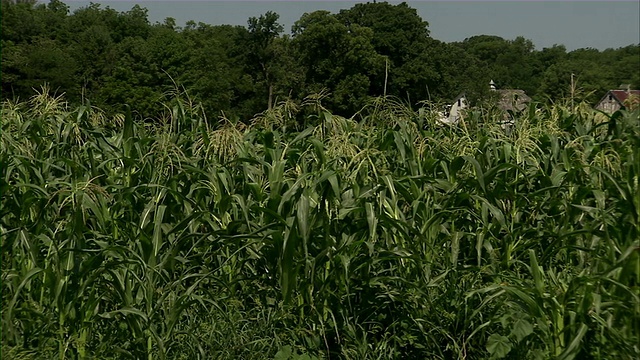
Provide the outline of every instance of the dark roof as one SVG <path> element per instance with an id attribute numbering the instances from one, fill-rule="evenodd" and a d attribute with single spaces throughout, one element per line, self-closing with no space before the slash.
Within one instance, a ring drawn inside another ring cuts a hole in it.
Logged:
<path id="1" fill-rule="evenodd" d="M 496 90 L 500 95 L 499 103 L 498 104 L 499 108 L 505 111 L 511 110 L 514 111 L 521 111 L 525 109 L 527 103 L 531 102 L 531 98 L 522 90 L 516 89 L 505 89 L 501 90 Z"/>
<path id="2" fill-rule="evenodd" d="M 640 90 L 610 90 L 605 96 L 601 101 L 605 99 L 608 95 L 613 95 L 613 99 L 614 97 L 620 104 L 624 106 L 624 102 L 626 101 L 630 94 L 636 96 L 640 96 Z"/>

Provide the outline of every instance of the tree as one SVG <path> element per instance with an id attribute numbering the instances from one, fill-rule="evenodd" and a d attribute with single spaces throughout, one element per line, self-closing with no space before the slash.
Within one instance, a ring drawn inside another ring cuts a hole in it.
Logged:
<path id="1" fill-rule="evenodd" d="M 393 5 L 386 2 L 357 4 L 350 9 L 340 11 L 337 17 L 346 27 L 355 24 L 373 30 L 372 44 L 376 53 L 385 56 L 388 61 L 389 73 L 386 91 L 387 94 L 403 97 L 411 93 L 420 97 L 424 94 L 425 85 L 433 75 L 433 69 L 426 68 L 424 62 L 417 59 L 426 51 L 430 43 L 428 24 L 418 15 L 416 10 L 410 7 L 404 2 L 397 5 Z M 373 94 L 380 95 L 385 92 L 385 82 L 372 82 Z"/>
<path id="2" fill-rule="evenodd" d="M 373 30 L 356 24 L 345 25 L 335 16 L 326 11 L 318 11 L 305 14 L 293 26 L 293 40 L 297 55 L 302 65 L 306 69 L 305 78 L 305 93 L 311 93 L 318 92 L 324 88 L 328 89 L 332 94 L 327 101 L 334 111 L 341 114 L 352 114 L 364 105 L 371 92 L 372 84 L 378 82 L 382 84 L 384 80 L 384 75 L 385 58 L 376 52 L 372 44 Z"/>
<path id="3" fill-rule="evenodd" d="M 550 48 L 543 48 L 542 50 L 535 53 L 535 57 L 537 58 L 537 62 L 543 70 L 556 63 L 561 61 L 566 58 L 567 53 L 565 45 L 559 45 L 555 44 Z"/>
<path id="4" fill-rule="evenodd" d="M 552 100 L 568 99 L 572 97 L 577 100 L 584 100 L 594 104 L 611 87 L 606 80 L 607 75 L 603 74 L 608 70 L 602 68 L 596 63 L 592 61 L 584 59 L 568 59 L 552 65 L 547 69 L 543 75 L 540 86 L 539 92 Z M 572 91 L 572 75 L 573 73 L 575 91 Z"/>
<path id="5" fill-rule="evenodd" d="M 34 43 L 26 45 L 17 45 L 7 42 L 3 44 L 2 80 L 3 84 L 3 92 L 5 97 L 18 97 L 24 99 L 30 97 L 34 91 L 39 89 L 41 85 L 47 83 L 54 92 L 61 93 L 68 93 L 70 99 L 74 100 L 79 92 L 78 80 L 75 76 L 77 66 L 74 58 L 54 40 L 46 39 L 40 39 Z"/>
<path id="6" fill-rule="evenodd" d="M 305 14 L 292 26 L 292 36 L 283 35 L 278 13 L 270 12 L 248 19 L 247 26 L 213 26 L 191 21 L 181 30 L 173 17 L 151 26 L 146 8 L 135 5 L 129 11 L 121 12 L 93 3 L 70 14 L 69 7 L 59 0 L 40 3 L 34 0 L 2 0 L 2 78 L 2 98 L 28 98 L 45 82 L 57 91 L 66 93 L 67 101 L 75 103 L 88 99 L 94 104 L 116 112 L 123 103 L 134 104 L 144 117 L 155 117 L 164 110 L 156 104 L 174 85 L 184 86 L 192 97 L 201 101 L 206 111 L 215 117 L 222 111 L 228 116 L 248 120 L 266 108 L 270 109 L 279 98 L 299 99 L 327 88 L 331 94 L 324 103 L 337 113 L 349 116 L 362 107 L 370 97 L 387 94 L 412 100 L 450 101 L 463 91 L 472 102 L 488 95 L 488 80 L 495 80 L 500 88 L 520 88 L 538 100 L 568 97 L 572 73 L 587 100 L 596 101 L 607 90 L 626 84 L 640 88 L 640 46 L 636 44 L 617 49 L 580 49 L 568 52 L 562 44 L 536 51 L 531 41 L 521 37 L 510 40 L 488 35 L 473 36 L 461 42 L 449 44 L 430 38 L 427 22 L 405 3 L 393 5 L 386 2 L 357 4 L 336 14 L 320 11 Z"/>
<path id="7" fill-rule="evenodd" d="M 156 80 L 156 70 L 153 65 L 151 50 L 148 43 L 142 38 L 127 37 L 115 46 L 118 57 L 109 73 L 100 78 L 101 85 L 95 94 L 102 106 L 113 111 L 123 111 L 123 104 L 131 105 L 142 118 L 152 117 L 158 113 L 157 104 L 162 97 L 162 89 L 158 88 Z"/>
<path id="8" fill-rule="evenodd" d="M 457 96 L 464 92 L 470 101 L 475 102 L 485 97 L 489 90 L 488 84 L 491 78 L 486 72 L 482 63 L 475 57 L 469 54 L 455 44 L 449 44 L 436 40 L 432 40 L 424 53 L 420 55 L 419 60 L 426 68 L 431 69 L 424 89 L 429 91 L 423 99 L 439 100 L 448 102 L 453 100 Z"/>
<path id="9" fill-rule="evenodd" d="M 186 52 L 188 60 L 184 72 L 179 78 L 180 82 L 202 103 L 206 111 L 214 118 L 223 111 L 227 117 L 237 117 L 248 120 L 257 112 L 264 110 L 263 106 L 256 106 L 255 86 L 252 78 L 245 70 L 248 54 L 249 31 L 244 27 L 227 25 L 215 26 L 204 24 L 187 23 L 186 27 L 181 33 L 187 42 Z"/>
<path id="10" fill-rule="evenodd" d="M 40 19 L 36 10 L 37 0 L 27 1 L 20 1 L 2 0 L 1 22 L 2 30 L 2 41 L 11 41 L 15 44 L 29 43 L 37 36 L 42 35 L 45 31 L 45 25 Z"/>
<path id="11" fill-rule="evenodd" d="M 261 84 L 268 94 L 267 99 L 267 108 L 271 110 L 273 103 L 274 97 L 276 93 L 283 93 L 277 90 L 290 90 L 300 77 L 293 75 L 302 71 L 298 69 L 295 59 L 291 53 L 290 39 L 287 37 L 279 37 L 283 30 L 283 26 L 278 23 L 279 15 L 270 11 L 258 18 L 252 17 L 248 20 L 249 44 L 251 51 L 248 57 L 247 68 L 256 76 L 256 83 Z"/>
<path id="12" fill-rule="evenodd" d="M 487 74 L 495 81 L 499 88 L 509 88 L 522 89 L 530 95 L 534 93 L 538 87 L 539 80 L 537 76 L 539 67 L 536 64 L 534 54 L 534 46 L 531 41 L 522 37 L 518 37 L 513 40 L 507 40 L 497 36 L 483 35 L 470 37 L 458 44 L 463 50 L 471 55 L 476 57 L 485 69 Z"/>
<path id="13" fill-rule="evenodd" d="M 612 88 L 617 87 L 622 84 L 630 85 L 634 89 L 640 89 L 640 45 L 630 45 L 616 49 L 608 49 L 602 52 L 599 64 L 610 69 L 608 81 Z"/>
<path id="14" fill-rule="evenodd" d="M 34 88 L 38 89 L 45 82 L 50 84 L 52 88 L 60 92 L 68 92 L 72 89 L 77 88 L 75 84 L 75 76 L 76 63 L 65 48 L 65 44 L 60 39 L 63 32 L 68 9 L 65 5 L 56 0 L 51 1 L 49 5 L 39 4 L 35 1 L 17 1 L 3 0 L 1 16 L 2 28 L 2 92 L 4 98 L 16 97 L 27 98 L 33 94 Z"/>

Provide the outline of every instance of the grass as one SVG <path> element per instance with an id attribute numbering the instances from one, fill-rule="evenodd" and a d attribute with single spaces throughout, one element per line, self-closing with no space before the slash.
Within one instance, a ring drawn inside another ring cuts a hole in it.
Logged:
<path id="1" fill-rule="evenodd" d="M 166 105 L 166 117 L 150 126 L 135 120 L 129 112 L 110 119 L 91 105 L 71 109 L 63 100 L 44 91 L 26 103 L 2 103 L 1 171 L 2 293 L 2 356 L 13 359 L 144 359 L 291 359 L 332 358 L 355 359 L 472 359 L 499 358 L 618 359 L 639 357 L 640 301 L 638 296 L 640 127 L 639 112 L 619 112 L 609 117 L 582 106 L 572 113 L 562 106 L 532 107 L 519 114 L 513 128 L 506 132 L 495 113 L 471 112 L 460 126 L 441 126 L 426 108 L 414 111 L 390 98 L 378 98 L 351 119 L 335 116 L 321 105 L 322 93 L 298 105 L 286 101 L 261 114 L 247 125 L 224 119 L 214 128 L 197 104 L 180 95 Z"/>

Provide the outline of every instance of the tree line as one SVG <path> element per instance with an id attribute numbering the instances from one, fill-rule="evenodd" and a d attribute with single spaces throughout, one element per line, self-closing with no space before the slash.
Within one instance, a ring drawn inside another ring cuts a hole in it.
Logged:
<path id="1" fill-rule="evenodd" d="M 536 50 L 531 40 L 521 37 L 511 40 L 489 35 L 474 36 L 459 42 L 446 43 L 430 37 L 429 24 L 405 3 L 394 5 L 384 2 L 359 4 L 334 14 L 327 11 L 306 12 L 292 27 L 290 34 L 286 34 L 277 14 L 272 12 L 248 19 L 247 26 L 213 25 L 190 21 L 180 28 L 173 17 L 151 24 L 146 8 L 136 5 L 124 13 L 95 3 L 72 12 L 66 4 L 58 0 L 45 4 L 32 0 L 2 0 L 2 99 L 27 99 L 45 83 L 71 103 L 89 102 L 113 113 L 120 112 L 127 103 L 142 118 L 157 118 L 163 110 L 159 103 L 181 88 L 202 105 L 209 118 L 224 116 L 245 121 L 286 98 L 300 103 L 308 94 L 325 93 L 323 104 L 337 114 L 353 115 L 373 96 L 392 95 L 414 105 L 421 101 L 448 102 L 464 91 L 473 103 L 488 96 L 488 82 L 493 79 L 500 88 L 520 88 L 537 101 L 555 101 L 570 96 L 572 73 L 575 80 L 573 95 L 594 103 L 608 90 L 627 84 L 634 88 L 640 88 L 640 44 L 601 51 L 589 48 L 569 51 L 562 45 Z"/>

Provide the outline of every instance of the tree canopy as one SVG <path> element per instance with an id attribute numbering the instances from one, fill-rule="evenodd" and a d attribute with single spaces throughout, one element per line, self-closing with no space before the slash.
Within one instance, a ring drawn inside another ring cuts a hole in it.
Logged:
<path id="1" fill-rule="evenodd" d="M 74 103 L 88 102 L 114 112 L 121 111 L 127 103 L 143 118 L 156 118 L 163 110 L 157 106 L 159 100 L 178 87 L 200 102 L 212 120 L 223 114 L 244 121 L 286 99 L 301 102 L 305 96 L 322 91 L 328 93 L 325 104 L 338 114 L 351 115 L 373 97 L 386 94 L 400 98 L 412 105 L 424 100 L 447 102 L 464 92 L 473 102 L 487 97 L 489 80 L 493 79 L 500 88 L 522 89 L 536 100 L 558 100 L 570 94 L 572 73 L 575 87 L 584 99 L 594 102 L 608 90 L 627 83 L 633 88 L 640 88 L 640 47 L 637 43 L 618 49 L 580 49 L 570 52 L 562 45 L 537 50 L 531 41 L 523 37 L 508 39 L 490 35 L 477 35 L 460 42 L 447 43 L 431 38 L 428 22 L 406 3 L 392 4 L 385 2 L 361 3 L 335 13 L 316 11 L 302 15 L 287 35 L 277 13 L 271 12 L 248 19 L 247 26 L 212 25 L 190 21 L 181 29 L 173 18 L 152 24 L 144 7 L 136 5 L 123 13 L 94 3 L 70 13 L 68 6 L 58 0 L 44 4 L 33 1 L 2 0 L 2 95 L 4 99 L 27 99 L 44 83 Z"/>

